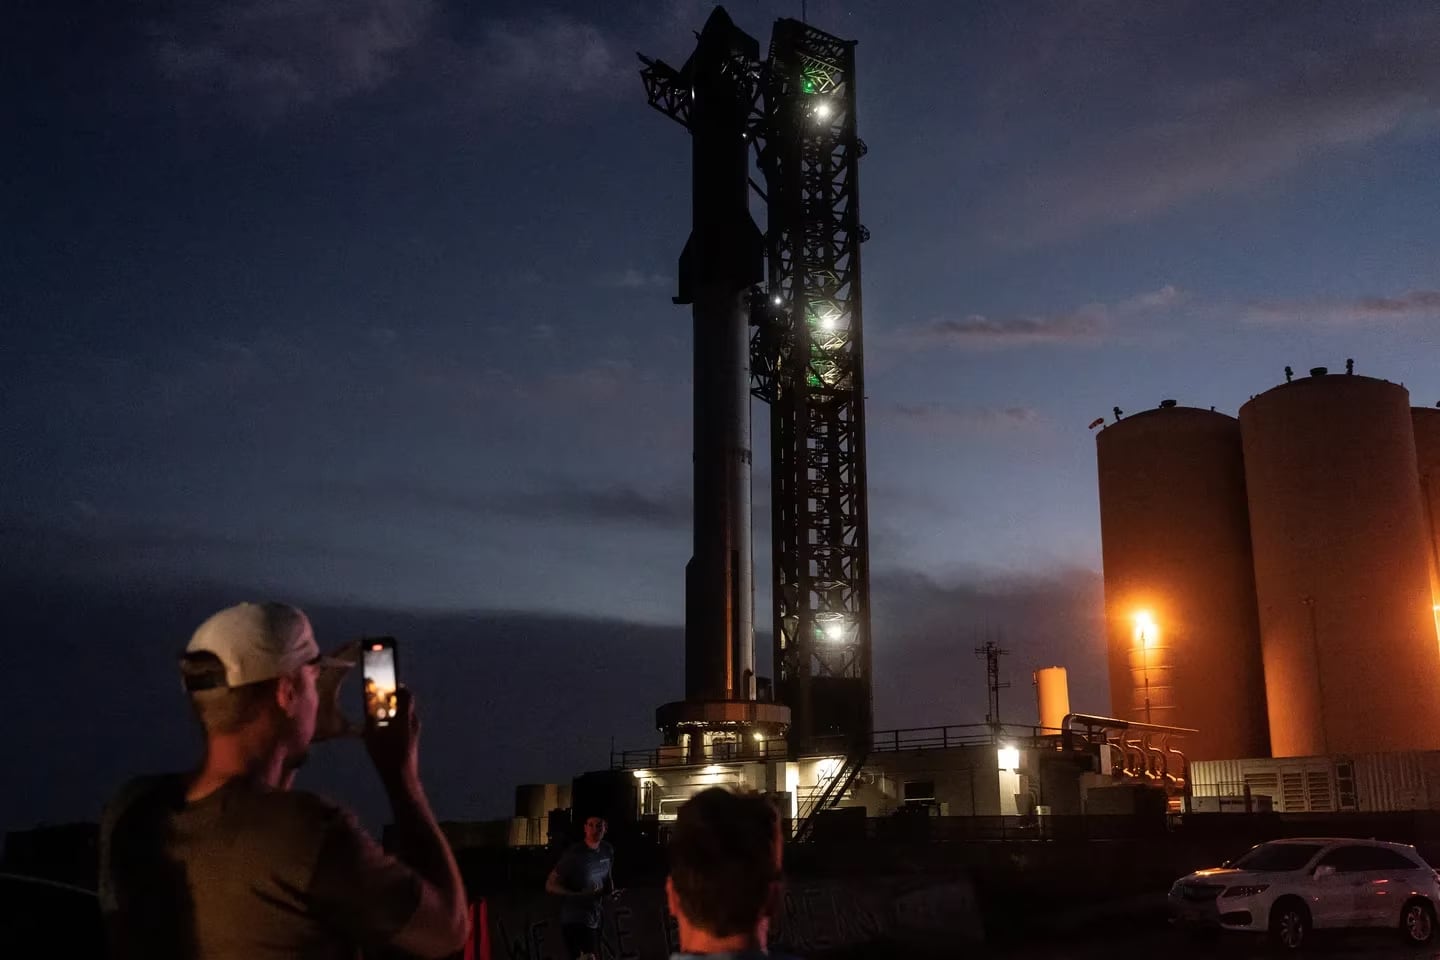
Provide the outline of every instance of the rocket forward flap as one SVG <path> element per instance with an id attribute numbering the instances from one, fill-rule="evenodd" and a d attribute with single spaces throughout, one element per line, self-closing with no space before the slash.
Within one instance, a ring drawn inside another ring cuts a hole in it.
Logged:
<path id="1" fill-rule="evenodd" d="M 722 285 L 730 292 L 746 289 L 764 280 L 764 242 L 762 233 L 750 217 L 746 214 L 736 218 L 729 218 L 719 231 L 707 231 L 703 242 L 697 242 L 697 233 L 692 231 L 680 256 L 678 294 L 672 301 L 677 304 L 693 304 L 697 290 L 713 285 Z"/>

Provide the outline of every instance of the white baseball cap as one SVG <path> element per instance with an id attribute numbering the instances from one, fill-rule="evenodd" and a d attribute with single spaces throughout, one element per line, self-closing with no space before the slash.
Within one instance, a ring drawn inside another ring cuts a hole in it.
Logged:
<path id="1" fill-rule="evenodd" d="M 280 602 L 244 602 L 220 611 L 209 618 L 196 630 L 184 652 L 213 654 L 224 667 L 224 676 L 186 676 L 186 688 L 192 692 L 220 687 L 236 687 L 282 676 L 310 663 L 328 667 L 349 667 L 350 663 L 322 657 L 307 616 L 298 608 Z"/>

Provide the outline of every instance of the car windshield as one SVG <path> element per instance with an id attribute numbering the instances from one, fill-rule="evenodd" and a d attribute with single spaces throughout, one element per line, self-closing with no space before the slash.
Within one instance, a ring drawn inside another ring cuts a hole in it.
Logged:
<path id="1" fill-rule="evenodd" d="M 1323 847 L 1319 844 L 1291 843 L 1267 843 L 1255 847 L 1229 865 L 1234 868 L 1259 872 L 1270 872 L 1291 871 L 1303 868 Z"/>

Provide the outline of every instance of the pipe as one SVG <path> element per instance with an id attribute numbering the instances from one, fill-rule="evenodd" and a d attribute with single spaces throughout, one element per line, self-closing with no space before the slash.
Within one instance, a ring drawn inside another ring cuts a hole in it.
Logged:
<path id="1" fill-rule="evenodd" d="M 1161 780 L 1165 779 L 1167 772 L 1166 758 L 1163 752 L 1152 744 L 1150 738 L 1155 734 L 1147 733 L 1142 737 L 1141 744 L 1147 758 L 1146 771 L 1146 778 L 1152 780 Z"/>
<path id="2" fill-rule="evenodd" d="M 1143 776 L 1146 764 L 1144 754 L 1136 740 L 1122 739 L 1122 743 L 1126 758 L 1126 765 L 1125 774 L 1127 778 L 1138 779 Z"/>
<path id="3" fill-rule="evenodd" d="M 1178 759 L 1176 766 L 1178 772 L 1174 775 L 1176 784 L 1183 787 L 1188 779 L 1188 761 L 1183 752 L 1168 746 L 1168 734 L 1162 741 L 1162 746 L 1168 756 L 1172 756 Z"/>
<path id="4" fill-rule="evenodd" d="M 1078 722 L 1087 726 L 1115 730 L 1150 731 L 1177 734 L 1191 734 L 1199 732 L 1197 729 L 1147 723 L 1079 713 L 1070 713 L 1065 716 L 1062 722 L 1062 732 L 1071 732 L 1073 723 Z"/>

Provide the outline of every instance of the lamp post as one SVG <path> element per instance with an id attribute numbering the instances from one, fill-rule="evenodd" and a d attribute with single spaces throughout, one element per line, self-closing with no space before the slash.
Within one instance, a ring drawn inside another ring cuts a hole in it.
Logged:
<path id="1" fill-rule="evenodd" d="M 1136 632 L 1141 650 L 1142 660 L 1142 672 L 1144 696 L 1145 723 L 1151 723 L 1151 702 L 1148 672 L 1148 648 L 1155 630 L 1155 623 L 1150 614 L 1144 611 L 1135 614 Z"/>

